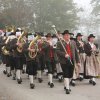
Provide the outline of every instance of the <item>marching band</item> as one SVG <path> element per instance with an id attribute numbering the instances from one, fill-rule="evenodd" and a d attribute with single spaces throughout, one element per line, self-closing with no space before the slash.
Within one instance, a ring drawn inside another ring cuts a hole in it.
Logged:
<path id="1" fill-rule="evenodd" d="M 95 43 L 95 36 L 92 34 L 89 35 L 86 42 L 82 40 L 83 35 L 79 32 L 74 39 L 73 36 L 74 34 L 69 32 L 69 30 L 65 30 L 62 34 L 54 28 L 53 26 L 55 33 L 53 36 L 51 33 L 44 35 L 39 32 L 35 34 L 29 33 L 24 30 L 20 29 L 22 28 L 17 28 L 16 30 L 12 28 L 6 30 L 5 34 L 1 35 L 0 38 L 0 54 L 2 62 L 3 66 L 4 64 L 4 69 L 3 73 L 8 77 L 12 77 L 13 80 L 17 80 L 17 83 L 20 84 L 23 82 L 22 73 L 24 73 L 28 74 L 30 85 L 30 89 L 34 89 L 35 87 L 34 79 L 37 78 L 39 83 L 42 83 L 44 79 L 43 78 L 43 72 L 45 72 L 48 77 L 48 81 L 47 83 L 50 88 L 54 88 L 54 83 L 53 78 L 57 78 L 59 82 L 64 82 L 64 90 L 66 94 L 70 94 L 71 93 L 71 89 L 70 85 L 75 86 L 77 85 L 77 80 L 82 81 L 85 79 L 89 79 L 89 84 L 92 84 L 94 87 L 96 84 L 96 77 L 100 75 L 100 68 L 99 53 L 99 49 L 98 44 Z"/>

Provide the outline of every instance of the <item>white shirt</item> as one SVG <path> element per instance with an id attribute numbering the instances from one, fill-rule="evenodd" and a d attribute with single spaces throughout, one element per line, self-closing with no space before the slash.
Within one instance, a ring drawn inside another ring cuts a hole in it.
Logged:
<path id="1" fill-rule="evenodd" d="M 95 44 L 94 46 L 94 43 L 89 42 L 89 43 L 92 49 L 93 47 L 94 49 Z"/>

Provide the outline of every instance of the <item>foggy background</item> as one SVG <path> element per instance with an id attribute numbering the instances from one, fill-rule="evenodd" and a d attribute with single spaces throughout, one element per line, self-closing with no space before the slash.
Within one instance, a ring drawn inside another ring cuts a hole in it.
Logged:
<path id="1" fill-rule="evenodd" d="M 52 30 L 51 26 L 54 24 L 56 25 L 57 29 L 58 30 L 59 30 L 62 32 L 66 29 L 70 30 L 70 32 L 74 32 L 76 34 L 77 32 L 81 32 L 82 34 L 87 35 L 91 33 L 96 34 L 94 35 L 99 35 L 100 29 L 100 0 L 0 0 L 0 29 L 4 29 L 5 27 L 6 26 L 13 25 L 17 27 L 23 27 L 27 29 L 31 32 L 39 31 L 40 32 L 52 32 Z"/>

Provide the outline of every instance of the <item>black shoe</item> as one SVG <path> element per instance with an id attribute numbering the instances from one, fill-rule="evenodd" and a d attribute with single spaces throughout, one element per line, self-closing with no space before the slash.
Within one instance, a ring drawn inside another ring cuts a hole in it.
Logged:
<path id="1" fill-rule="evenodd" d="M 52 77 L 55 79 L 57 79 L 59 77 L 56 75 Z"/>
<path id="2" fill-rule="evenodd" d="M 7 75 L 7 77 L 10 77 L 11 76 L 9 72 Z"/>
<path id="3" fill-rule="evenodd" d="M 89 80 L 89 84 L 92 84 L 94 82 L 91 80 Z"/>
<path id="4" fill-rule="evenodd" d="M 12 76 L 11 72 L 10 71 L 10 76 Z"/>
<path id="5" fill-rule="evenodd" d="M 53 88 L 54 86 L 54 84 L 52 83 L 50 83 L 50 88 Z"/>
<path id="6" fill-rule="evenodd" d="M 59 82 L 62 82 L 63 81 L 63 77 L 61 77 L 60 79 L 59 77 Z"/>
<path id="7" fill-rule="evenodd" d="M 34 78 L 36 81 L 37 77 L 37 76 L 35 76 Z"/>
<path id="8" fill-rule="evenodd" d="M 48 82 L 49 87 L 50 86 L 50 82 Z"/>
<path id="9" fill-rule="evenodd" d="M 7 72 L 5 69 L 3 72 L 6 76 Z"/>
<path id="10" fill-rule="evenodd" d="M 22 83 L 22 79 L 17 79 L 18 84 L 21 84 Z"/>
<path id="11" fill-rule="evenodd" d="M 94 87 L 96 84 L 96 82 L 94 81 L 92 83 Z"/>
<path id="12" fill-rule="evenodd" d="M 42 83 L 43 82 L 42 78 L 38 78 L 39 83 Z"/>
<path id="13" fill-rule="evenodd" d="M 64 87 L 64 90 L 66 90 L 66 87 Z"/>
<path id="14" fill-rule="evenodd" d="M 16 77 L 11 78 L 14 80 L 16 80 Z"/>
<path id="15" fill-rule="evenodd" d="M 83 78 L 81 77 L 80 76 L 79 81 L 83 81 Z"/>
<path id="16" fill-rule="evenodd" d="M 22 82 L 22 78 L 20 78 L 21 83 Z"/>
<path id="17" fill-rule="evenodd" d="M 35 87 L 35 85 L 34 84 L 30 84 L 30 89 L 34 89 Z"/>
<path id="18" fill-rule="evenodd" d="M 26 71 L 22 70 L 22 74 L 26 73 L 24 72 Z"/>
<path id="19" fill-rule="evenodd" d="M 75 82 L 71 81 L 70 84 L 71 86 L 75 87 L 76 86 Z"/>
<path id="20" fill-rule="evenodd" d="M 68 89 L 66 89 L 66 94 L 70 94 L 70 90 Z"/>
<path id="21" fill-rule="evenodd" d="M 66 90 L 66 87 L 64 87 L 64 90 Z M 71 92 L 71 89 L 68 90 Z"/>

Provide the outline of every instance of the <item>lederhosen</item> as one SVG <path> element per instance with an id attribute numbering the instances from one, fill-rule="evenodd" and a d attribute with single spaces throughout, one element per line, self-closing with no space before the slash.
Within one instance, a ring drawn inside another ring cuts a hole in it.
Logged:
<path id="1" fill-rule="evenodd" d="M 17 40 L 17 38 L 15 38 L 14 40 L 13 38 L 13 43 L 11 47 L 13 51 L 11 52 L 13 52 L 13 56 L 15 64 L 15 68 L 21 70 L 22 70 L 23 66 L 23 61 L 22 56 L 23 58 L 23 53 L 19 53 L 17 50 L 17 44 L 16 46 Z"/>
<path id="2" fill-rule="evenodd" d="M 67 58 L 65 58 L 65 54 L 66 54 L 60 42 L 57 43 L 57 52 L 59 59 L 63 72 L 64 79 L 65 78 L 72 78 L 73 76 L 74 69 L 75 67 L 74 63 L 77 62 L 79 62 L 79 60 L 76 46 L 74 41 L 72 41 L 68 44 L 64 41 L 61 42 L 64 44 L 64 45 L 68 54 L 69 54 L 70 58 L 70 60 Z M 72 53 L 72 49 L 76 51 L 74 51 Z M 71 44 L 72 42 L 73 44 L 74 45 Z M 73 64 L 71 64 L 72 61 Z M 71 59 L 71 63 L 70 61 Z"/>
<path id="3" fill-rule="evenodd" d="M 13 69 L 14 71 L 16 62 L 13 55 L 13 50 L 12 46 L 14 43 L 13 39 L 14 40 L 13 38 L 12 40 L 10 40 L 7 46 L 10 54 L 9 57 L 10 65 L 12 71 Z"/>
<path id="4" fill-rule="evenodd" d="M 7 48 L 6 49 L 9 51 L 9 54 L 7 58 L 8 59 L 8 66 L 10 66 L 11 70 L 14 70 L 14 64 L 16 64 L 14 63 L 14 59 L 13 59 L 12 50 L 11 50 L 10 45 L 11 45 L 11 42 L 12 40 L 9 40 L 8 44 L 6 45 Z M 9 58 L 9 59 L 8 58 Z"/>
<path id="5" fill-rule="evenodd" d="M 43 48 L 42 49 L 43 44 L 38 42 L 37 41 L 39 51 L 38 54 L 38 64 L 37 68 L 38 66 L 37 70 L 44 70 L 45 68 L 45 54 Z"/>
<path id="6" fill-rule="evenodd" d="M 7 55 L 3 54 L 4 65 L 5 63 L 6 65 L 6 67 L 10 67 L 10 55 L 9 54 Z M 4 44 L 4 45 L 7 51 L 8 50 L 9 52 L 8 44 Z M 5 39 L 5 41 L 6 41 L 6 40 Z M 5 42 L 4 41 L 4 43 L 5 43 Z"/>
<path id="7" fill-rule="evenodd" d="M 31 59 L 28 54 L 30 52 L 28 50 L 29 44 L 30 43 L 26 42 L 23 47 L 23 51 L 26 59 L 27 73 L 29 75 L 36 75 L 37 73 L 37 58 Z"/>
<path id="8" fill-rule="evenodd" d="M 64 76 L 64 78 L 67 77 L 68 78 L 72 78 L 74 69 L 74 65 L 73 67 L 70 63 L 70 60 L 69 62 L 67 58 L 66 63 L 67 64 L 61 64 Z M 66 44 L 66 49 L 69 55 L 72 62 L 73 62 L 72 52 L 71 49 L 70 44 Z M 66 67 L 66 65 L 67 65 L 67 66 Z"/>

